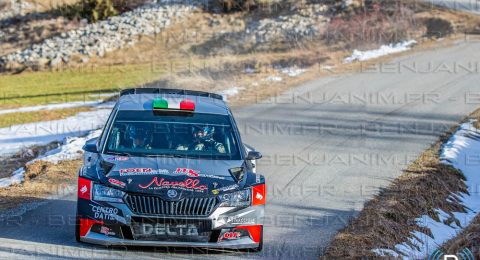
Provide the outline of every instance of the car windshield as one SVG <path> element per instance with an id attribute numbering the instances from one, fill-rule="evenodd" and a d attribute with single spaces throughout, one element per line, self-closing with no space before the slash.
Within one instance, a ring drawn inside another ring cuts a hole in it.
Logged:
<path id="1" fill-rule="evenodd" d="M 208 114 L 198 113 L 180 113 L 148 111 L 119 111 L 109 133 L 106 146 L 105 153 L 110 154 L 117 154 L 135 156 L 164 157 L 176 157 L 229 160 L 240 160 L 240 155 L 238 145 L 229 117 L 225 115 Z"/>

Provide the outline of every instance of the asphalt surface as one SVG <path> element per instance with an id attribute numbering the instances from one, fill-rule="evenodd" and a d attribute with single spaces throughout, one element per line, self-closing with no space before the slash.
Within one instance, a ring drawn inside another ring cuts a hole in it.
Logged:
<path id="1" fill-rule="evenodd" d="M 51 200 L 21 215 L 0 218 L 0 258 L 72 258 L 111 259 L 115 258 L 134 259 L 165 258 L 217 258 L 221 259 L 246 258 L 290 259 L 294 258 L 315 259 L 322 253 L 334 234 L 348 222 L 362 207 L 363 203 L 401 173 L 402 169 L 422 151 L 437 140 L 438 136 L 480 106 L 480 65 L 480 41 L 459 42 L 451 47 L 411 53 L 384 64 L 366 68 L 363 71 L 318 79 L 267 101 L 234 111 L 245 142 L 263 152 L 266 157 L 259 162 L 258 170 L 266 176 L 268 186 L 265 243 L 264 251 L 257 254 L 235 253 L 221 253 L 205 254 L 201 252 L 178 249 L 175 253 L 159 249 L 112 249 L 75 243 L 73 221 L 75 209 L 75 196 L 71 195 Z"/>
<path id="2" fill-rule="evenodd" d="M 430 4 L 444 7 L 455 10 L 468 12 L 476 14 L 480 14 L 480 1 L 478 0 L 423 0 L 423 2 L 426 2 Z"/>

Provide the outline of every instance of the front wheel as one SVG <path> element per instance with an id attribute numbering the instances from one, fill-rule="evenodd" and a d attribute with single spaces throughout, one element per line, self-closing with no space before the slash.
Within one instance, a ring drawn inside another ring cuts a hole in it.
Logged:
<path id="1" fill-rule="evenodd" d="M 77 242 L 81 242 L 80 239 L 80 217 L 78 213 L 78 201 L 77 203 L 76 215 L 75 222 L 75 238 Z"/>

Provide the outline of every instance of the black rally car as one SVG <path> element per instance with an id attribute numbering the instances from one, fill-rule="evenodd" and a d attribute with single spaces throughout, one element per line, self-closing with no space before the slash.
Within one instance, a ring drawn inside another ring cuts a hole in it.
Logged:
<path id="1" fill-rule="evenodd" d="M 180 246 L 208 248 L 224 248 L 261 250 L 263 239 L 263 223 L 266 194 L 265 178 L 255 172 L 255 160 L 260 159 L 262 154 L 243 144 L 231 111 L 219 95 L 204 92 L 170 89 L 148 88 L 124 89 L 100 136 L 87 142 L 84 147 L 84 164 L 79 172 L 76 236 L 78 241 L 109 246 L 122 245 L 149 246 Z"/>

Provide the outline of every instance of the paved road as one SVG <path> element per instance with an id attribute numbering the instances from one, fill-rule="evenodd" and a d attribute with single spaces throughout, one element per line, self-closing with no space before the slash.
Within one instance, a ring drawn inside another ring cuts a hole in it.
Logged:
<path id="1" fill-rule="evenodd" d="M 405 166 L 437 139 L 438 135 L 459 121 L 462 117 L 480 106 L 480 65 L 480 42 L 462 42 L 448 48 L 411 54 L 380 66 L 366 68 L 362 73 L 354 73 L 318 79 L 263 103 L 235 111 L 245 141 L 264 153 L 266 158 L 259 164 L 259 170 L 265 174 L 269 185 L 267 210 L 266 243 L 264 251 L 258 254 L 225 253 L 206 255 L 196 252 L 184 251 L 174 254 L 165 251 L 107 249 L 79 244 L 74 241 L 72 221 L 76 199 L 72 196 L 53 200 L 19 217 L 3 218 L 0 223 L 0 257 L 29 258 L 33 255 L 39 258 L 166 258 L 197 258 L 297 258 L 314 259 L 319 256 L 337 230 L 343 227 L 347 221 L 361 209 L 364 202 L 398 175 Z"/>
<path id="2" fill-rule="evenodd" d="M 451 9 L 468 12 L 476 14 L 480 14 L 480 1 L 478 0 L 424 0 L 424 2 L 426 2 L 430 4 L 442 6 Z"/>

